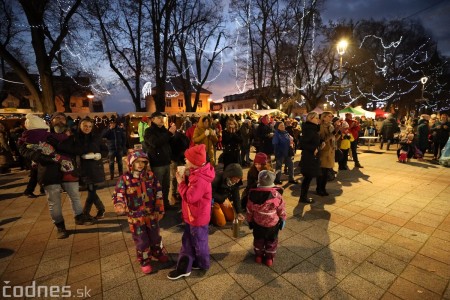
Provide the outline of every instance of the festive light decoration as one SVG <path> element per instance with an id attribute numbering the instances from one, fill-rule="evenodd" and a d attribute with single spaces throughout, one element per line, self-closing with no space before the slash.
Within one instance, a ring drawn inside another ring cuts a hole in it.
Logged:
<path id="1" fill-rule="evenodd" d="M 151 95 L 152 91 L 151 82 L 146 82 L 143 87 L 142 90 L 142 94 L 144 98 L 150 95 Z"/>

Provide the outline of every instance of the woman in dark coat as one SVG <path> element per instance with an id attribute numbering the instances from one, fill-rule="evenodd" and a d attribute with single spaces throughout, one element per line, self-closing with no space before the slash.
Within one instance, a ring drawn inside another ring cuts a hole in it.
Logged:
<path id="1" fill-rule="evenodd" d="M 302 126 L 302 136 L 301 171 L 303 178 L 301 188 L 301 195 L 299 201 L 305 203 L 313 203 L 313 199 L 307 196 L 310 184 L 313 178 L 320 175 L 320 165 L 319 152 L 321 144 L 319 133 L 319 125 L 320 121 L 319 116 L 316 112 L 309 112 L 306 118 L 306 122 Z"/>
<path id="2" fill-rule="evenodd" d="M 78 130 L 75 136 L 75 139 L 79 144 L 82 149 L 82 153 L 80 163 L 80 181 L 86 185 L 88 193 L 83 210 L 84 214 L 89 215 L 93 204 L 97 210 L 96 219 L 100 219 L 104 217 L 105 207 L 96 192 L 97 188 L 96 184 L 100 183 L 105 181 L 105 173 L 102 158 L 107 156 L 108 150 L 107 146 L 102 141 L 100 135 L 96 134 L 92 131 L 94 123 L 93 120 L 87 117 L 81 120 L 79 126 Z"/>
<path id="3" fill-rule="evenodd" d="M 222 131 L 223 158 L 224 170 L 229 164 L 234 163 L 240 163 L 240 146 L 242 142 L 242 138 L 240 134 L 237 122 L 234 118 L 230 117 L 226 123 L 226 129 Z"/>

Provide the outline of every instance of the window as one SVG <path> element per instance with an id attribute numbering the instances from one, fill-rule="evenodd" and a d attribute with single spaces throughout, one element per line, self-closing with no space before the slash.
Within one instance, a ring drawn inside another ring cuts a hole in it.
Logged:
<path id="1" fill-rule="evenodd" d="M 171 107 L 171 99 L 166 99 L 166 107 Z"/>
<path id="2" fill-rule="evenodd" d="M 89 100 L 83 100 L 82 103 L 82 107 L 89 107 Z"/>
<path id="3" fill-rule="evenodd" d="M 197 107 L 198 106 L 200 108 L 202 108 L 202 100 L 199 100 L 198 103 Z"/>
<path id="4" fill-rule="evenodd" d="M 178 107 L 180 108 L 184 106 L 183 101 L 183 99 L 178 99 Z"/>
<path id="5" fill-rule="evenodd" d="M 76 103 L 75 102 L 71 102 L 70 105 L 72 107 L 76 107 Z"/>

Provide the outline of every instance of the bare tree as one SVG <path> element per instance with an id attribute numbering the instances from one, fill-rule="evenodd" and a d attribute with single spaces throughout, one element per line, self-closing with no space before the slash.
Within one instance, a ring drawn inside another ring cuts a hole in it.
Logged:
<path id="1" fill-rule="evenodd" d="M 24 14 L 28 22 L 29 30 L 33 51 L 35 58 L 35 66 L 39 75 L 39 85 L 31 78 L 28 68 L 20 61 L 12 50 L 8 47 L 0 43 L 0 56 L 11 66 L 27 87 L 34 98 L 38 100 L 37 108 L 45 112 L 50 113 L 55 111 L 53 78 L 51 65 L 65 38 L 67 36 L 71 19 L 78 8 L 82 0 L 74 0 L 69 7 L 60 8 L 65 12 L 64 17 L 58 27 L 48 26 L 48 10 L 50 1 L 37 1 L 19 0 L 20 6 L 20 13 Z M 49 40 L 50 35 L 54 38 Z M 54 5 L 61 5 L 59 2 Z"/>

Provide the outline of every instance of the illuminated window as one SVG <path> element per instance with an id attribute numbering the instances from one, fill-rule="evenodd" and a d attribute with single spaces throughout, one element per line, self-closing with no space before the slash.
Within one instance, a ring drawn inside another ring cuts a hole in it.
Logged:
<path id="1" fill-rule="evenodd" d="M 166 107 L 171 107 L 171 99 L 166 99 Z"/>
<path id="2" fill-rule="evenodd" d="M 183 99 L 178 99 L 178 107 L 180 108 L 184 106 L 183 103 Z"/>
<path id="3" fill-rule="evenodd" d="M 76 107 L 76 103 L 75 102 L 71 102 L 70 105 L 72 107 Z"/>
<path id="4" fill-rule="evenodd" d="M 197 107 L 198 106 L 200 108 L 202 108 L 202 100 L 199 100 L 198 103 Z"/>

